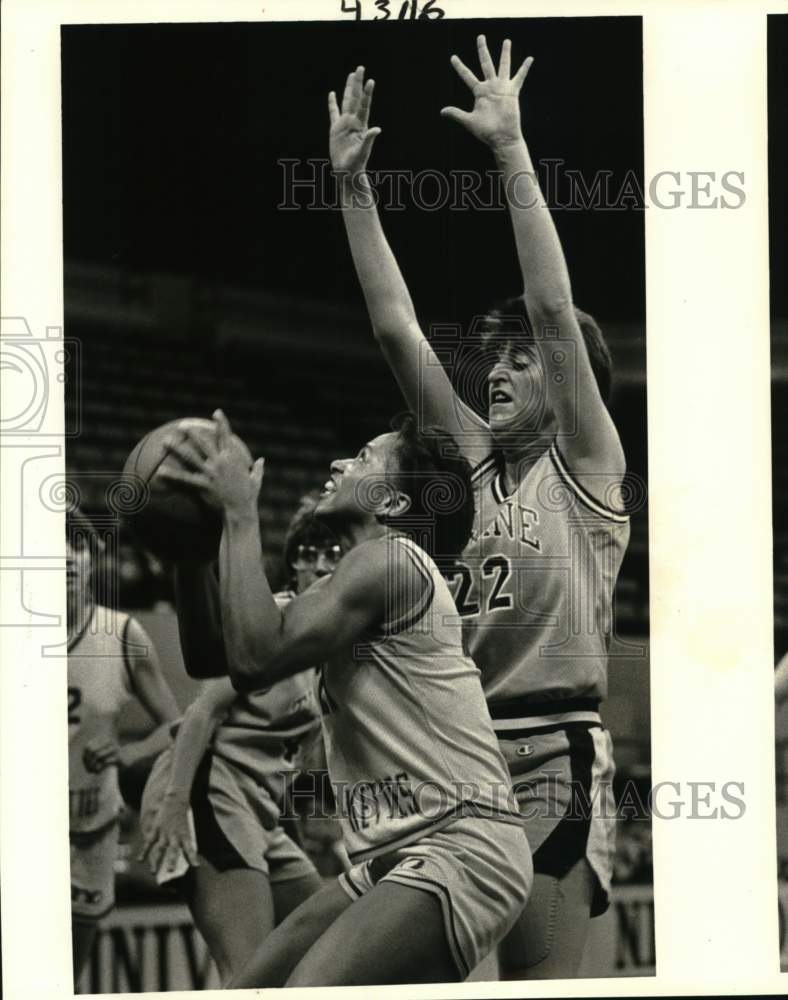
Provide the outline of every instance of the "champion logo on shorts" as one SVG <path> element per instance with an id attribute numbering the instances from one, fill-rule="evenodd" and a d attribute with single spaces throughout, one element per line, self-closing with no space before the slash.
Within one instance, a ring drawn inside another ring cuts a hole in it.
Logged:
<path id="1" fill-rule="evenodd" d="M 517 755 L 522 756 L 531 756 L 534 752 L 534 748 L 532 744 L 519 744 L 516 750 Z"/>

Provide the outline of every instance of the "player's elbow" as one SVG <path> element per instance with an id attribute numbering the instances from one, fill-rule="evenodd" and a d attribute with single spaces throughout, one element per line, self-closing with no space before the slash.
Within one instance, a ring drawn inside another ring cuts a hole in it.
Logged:
<path id="1" fill-rule="evenodd" d="M 571 289 L 568 283 L 563 287 L 557 288 L 552 290 L 540 292 L 528 297 L 527 304 L 532 323 L 537 327 L 555 324 L 568 312 L 574 309 Z"/>

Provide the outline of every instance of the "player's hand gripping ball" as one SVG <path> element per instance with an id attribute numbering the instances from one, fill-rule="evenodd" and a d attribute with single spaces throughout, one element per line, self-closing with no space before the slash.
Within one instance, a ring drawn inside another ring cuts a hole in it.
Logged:
<path id="1" fill-rule="evenodd" d="M 143 482 L 149 489 L 148 501 L 128 519 L 140 542 L 161 559 L 176 561 L 207 561 L 216 557 L 222 530 L 221 512 L 208 503 L 203 493 L 192 485 L 169 477 L 167 473 L 189 473 L 215 448 L 216 426 L 215 421 L 199 418 L 182 418 L 165 424 L 148 433 L 132 451 L 124 465 L 123 476 L 133 478 L 137 489 Z M 191 455 L 193 462 L 185 461 L 171 450 L 171 442 L 176 442 L 182 455 Z"/>

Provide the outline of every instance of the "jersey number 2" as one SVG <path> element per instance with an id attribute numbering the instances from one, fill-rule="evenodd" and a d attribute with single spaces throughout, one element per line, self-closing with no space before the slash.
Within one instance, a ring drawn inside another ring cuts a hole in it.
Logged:
<path id="1" fill-rule="evenodd" d="M 68 687 L 68 724 L 79 724 L 80 718 L 76 711 L 81 703 L 81 689 L 74 687 Z"/>

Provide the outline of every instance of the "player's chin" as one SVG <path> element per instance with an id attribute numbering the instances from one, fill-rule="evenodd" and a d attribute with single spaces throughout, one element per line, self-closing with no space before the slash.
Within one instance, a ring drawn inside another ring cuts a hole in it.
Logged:
<path id="1" fill-rule="evenodd" d="M 318 515 L 326 513 L 331 510 L 336 493 L 335 491 L 322 491 L 314 508 L 314 514 Z"/>

